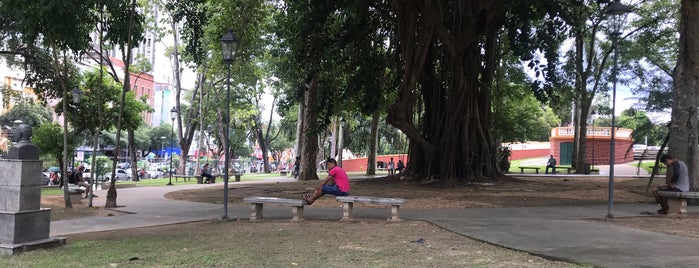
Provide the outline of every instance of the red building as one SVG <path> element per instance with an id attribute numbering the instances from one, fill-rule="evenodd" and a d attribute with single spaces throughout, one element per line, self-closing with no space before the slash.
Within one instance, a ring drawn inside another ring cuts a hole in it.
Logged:
<path id="1" fill-rule="evenodd" d="M 147 96 L 146 104 L 150 107 L 155 107 L 154 98 L 154 87 L 155 85 L 153 75 L 143 72 L 138 73 L 129 73 L 129 79 L 131 90 L 134 91 L 136 98 L 140 100 L 142 96 Z M 118 59 L 113 57 L 109 57 L 109 59 L 118 71 L 116 72 L 124 73 L 125 66 L 124 62 Z M 152 119 L 153 115 L 151 112 L 147 112 L 143 111 L 142 116 L 145 123 L 152 127 Z"/>
<path id="2" fill-rule="evenodd" d="M 586 157 L 585 162 L 595 165 L 608 165 L 610 162 L 610 153 L 611 131 L 611 127 L 587 127 L 587 136 Z M 551 129 L 550 145 L 551 143 L 550 153 L 557 159 L 559 164 L 564 165 L 571 165 L 573 157 L 573 150 L 575 127 L 560 127 Z M 615 135 L 615 163 L 624 163 L 633 161 L 633 151 L 631 150 L 633 142 L 632 133 L 632 129 L 617 128 Z"/>
<path id="3" fill-rule="evenodd" d="M 130 84 L 135 94 L 137 99 L 141 99 L 142 96 L 147 96 L 146 103 L 149 107 L 155 107 L 154 102 L 154 80 L 152 75 L 145 73 L 142 72 L 137 74 L 130 73 Z M 151 125 L 153 116 L 151 112 L 143 111 L 142 116 L 147 125 Z"/>

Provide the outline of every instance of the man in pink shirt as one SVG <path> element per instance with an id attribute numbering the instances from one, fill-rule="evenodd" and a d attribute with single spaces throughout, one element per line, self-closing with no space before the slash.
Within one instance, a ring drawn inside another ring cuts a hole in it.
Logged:
<path id="1" fill-rule="evenodd" d="M 346 173 L 342 168 L 337 166 L 336 160 L 330 157 L 326 162 L 328 169 L 328 175 L 319 186 L 317 186 L 313 194 L 305 194 L 302 198 L 310 205 L 316 200 L 325 194 L 329 194 L 337 196 L 345 196 L 349 195 L 350 188 L 349 179 Z"/>

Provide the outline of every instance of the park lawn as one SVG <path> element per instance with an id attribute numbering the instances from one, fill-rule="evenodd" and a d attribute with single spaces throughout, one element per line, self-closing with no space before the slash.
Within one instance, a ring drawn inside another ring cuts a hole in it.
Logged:
<path id="1" fill-rule="evenodd" d="M 395 222 L 377 221 L 309 221 L 297 222 L 268 220 L 261 222 L 213 220 L 193 223 L 80 234 L 67 236 L 67 245 L 53 249 L 32 251 L 12 256 L 0 257 L 0 267 L 549 267 L 584 267 L 575 264 L 549 260 L 526 253 L 507 249 L 476 241 L 425 222 L 409 221 Z"/>
<path id="2" fill-rule="evenodd" d="M 655 165 L 655 160 L 641 160 L 641 162 L 640 167 L 650 174 L 652 173 L 652 169 L 651 167 Z M 660 163 L 659 164 L 663 169 L 659 171 L 659 174 L 665 174 L 666 172 L 666 167 L 664 164 Z M 629 165 L 638 168 L 639 164 L 639 162 L 638 161 L 634 161 L 628 164 Z"/>
<path id="3" fill-rule="evenodd" d="M 512 160 L 510 163 L 510 169 L 509 167 L 508 173 L 515 174 L 520 174 L 522 173 L 519 167 L 521 166 L 532 167 L 536 167 L 540 168 L 538 173 L 544 173 L 546 168 L 546 165 L 525 165 L 521 164 L 525 161 L 530 160 L 531 159 L 520 159 L 518 160 Z M 535 170 L 531 169 L 525 169 L 523 174 L 535 174 L 536 172 Z M 570 165 L 557 165 L 557 167 L 570 167 Z M 560 170 L 556 172 L 560 173 Z"/>

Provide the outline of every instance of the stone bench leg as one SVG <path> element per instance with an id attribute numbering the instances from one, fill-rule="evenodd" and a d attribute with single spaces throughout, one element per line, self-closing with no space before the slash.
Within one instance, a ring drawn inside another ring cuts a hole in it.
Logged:
<path id="1" fill-rule="evenodd" d="M 687 213 L 686 208 L 686 199 L 672 198 L 668 198 L 668 204 L 669 208 L 667 216 L 668 215 L 682 215 Z"/>
<path id="2" fill-rule="evenodd" d="M 400 221 L 399 215 L 399 211 L 400 205 L 392 205 L 391 208 L 391 218 L 388 220 L 393 221 Z"/>
<path id="3" fill-rule="evenodd" d="M 71 201 L 71 204 L 81 204 L 82 194 L 83 193 L 71 193 L 70 192 L 69 197 Z"/>
<path id="4" fill-rule="evenodd" d="M 293 215 L 292 221 L 299 221 L 303 220 L 303 216 L 304 206 L 293 206 L 291 207 L 292 211 L 292 215 Z"/>
<path id="5" fill-rule="evenodd" d="M 352 217 L 353 206 L 353 202 L 343 202 L 343 206 L 342 204 L 343 210 L 343 215 L 342 220 L 350 220 Z"/>
<path id="6" fill-rule="evenodd" d="M 252 221 L 261 220 L 263 217 L 262 213 L 263 209 L 263 204 L 261 203 L 254 203 L 252 204 L 251 205 L 251 212 L 250 221 Z"/>

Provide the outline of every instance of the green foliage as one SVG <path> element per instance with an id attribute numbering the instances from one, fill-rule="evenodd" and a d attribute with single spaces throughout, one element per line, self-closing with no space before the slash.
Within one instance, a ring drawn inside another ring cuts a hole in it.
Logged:
<path id="1" fill-rule="evenodd" d="M 505 86 L 503 91 L 498 109 L 494 112 L 492 126 L 495 139 L 505 142 L 546 141 L 549 139 L 550 128 L 558 126 L 560 121 L 551 108 L 542 107 L 540 103 L 528 89 L 522 85 L 509 84 Z"/>
<path id="2" fill-rule="evenodd" d="M 63 147 L 59 145 L 63 144 L 63 130 L 61 126 L 57 124 L 53 123 L 46 123 L 41 125 L 37 128 L 33 129 L 33 134 L 31 140 L 31 142 L 39 148 L 41 155 L 52 157 L 56 159 L 63 159 Z"/>
<path id="3" fill-rule="evenodd" d="M 645 112 L 636 110 L 632 108 L 623 111 L 617 119 L 616 126 L 624 128 L 628 128 L 633 130 L 632 136 L 635 143 L 640 143 L 645 144 L 647 140 L 647 145 L 661 145 L 669 129 L 664 125 L 654 125 Z"/>
<path id="4" fill-rule="evenodd" d="M 498 168 L 501 172 L 506 173 L 510 170 L 511 163 L 510 162 L 511 150 L 506 146 L 500 146 L 498 149 Z"/>
<path id="5" fill-rule="evenodd" d="M 181 0 L 179 1 L 167 1 L 165 7 L 170 13 L 173 20 L 177 22 L 186 22 L 180 30 L 181 39 L 185 41 L 185 45 L 183 49 L 183 54 L 184 58 L 198 66 L 202 66 L 206 57 L 208 52 L 205 37 L 205 30 L 208 25 L 208 20 L 211 15 L 207 13 L 209 5 L 206 4 L 207 0 Z"/>
<path id="6" fill-rule="evenodd" d="M 677 35 L 677 29 L 679 29 L 679 0 L 658 0 L 656 1 L 643 1 L 634 7 L 634 13 L 636 14 L 630 24 L 631 28 L 635 28 L 635 32 L 629 40 L 620 44 L 622 61 L 624 67 L 630 71 L 634 79 L 638 79 L 638 83 L 631 84 L 631 89 L 634 95 L 640 95 L 639 101 L 646 103 L 646 111 L 657 111 L 671 108 L 673 78 L 672 77 L 679 52 L 679 47 Z"/>
<path id="7" fill-rule="evenodd" d="M 38 127 L 38 126 L 51 121 L 51 114 L 48 108 L 35 103 L 30 99 L 29 99 L 14 103 L 14 106 L 8 111 L 0 116 L 0 126 L 12 126 L 14 120 L 20 120 L 33 127 Z"/>
<path id="8" fill-rule="evenodd" d="M 99 82 L 100 76 L 98 70 L 93 70 L 86 73 L 82 84 L 80 87 L 83 92 L 83 96 L 79 106 L 69 103 L 68 108 L 68 119 L 71 125 L 75 126 L 78 133 L 85 131 L 89 131 L 93 135 L 97 126 L 101 129 L 108 129 L 112 127 L 116 124 L 118 110 L 113 103 L 118 103 L 119 93 L 122 87 L 111 79 L 106 76 L 102 78 L 101 87 Z M 55 112 L 61 115 L 63 107 L 62 100 L 55 106 Z"/>

